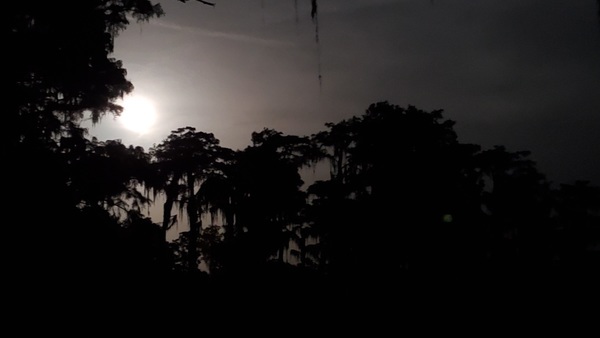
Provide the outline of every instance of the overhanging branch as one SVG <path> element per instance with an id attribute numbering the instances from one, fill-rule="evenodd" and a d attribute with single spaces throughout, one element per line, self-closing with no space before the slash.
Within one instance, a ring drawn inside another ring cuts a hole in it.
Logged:
<path id="1" fill-rule="evenodd" d="M 196 0 L 199 2 L 203 4 L 211 6 L 215 6 L 215 3 L 210 2 L 201 0 Z"/>
<path id="2" fill-rule="evenodd" d="M 195 0 L 203 4 L 207 5 L 212 6 L 214 7 L 216 4 L 212 2 L 201 0 Z M 190 0 L 177 0 L 184 3 L 185 3 Z"/>

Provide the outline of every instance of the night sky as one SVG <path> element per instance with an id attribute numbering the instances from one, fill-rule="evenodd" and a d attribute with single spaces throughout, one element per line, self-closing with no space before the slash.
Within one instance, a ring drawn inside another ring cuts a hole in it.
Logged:
<path id="1" fill-rule="evenodd" d="M 457 121 L 455 128 L 461 142 L 479 144 L 486 148 L 503 144 L 511 151 L 530 150 L 541 171 L 553 182 L 564 183 L 579 179 L 600 183 L 600 27 L 596 0 L 324 0 L 319 1 L 318 23 L 320 43 L 315 43 L 315 24 L 310 18 L 310 0 L 299 0 L 296 12 L 293 0 L 217 0 L 214 8 L 193 1 L 183 4 L 174 0 L 162 0 L 165 17 L 141 24 L 133 24 L 117 38 L 114 57 L 122 60 L 135 89 L 134 93 L 153 100 L 159 116 L 152 130 L 141 136 L 124 128 L 110 117 L 105 117 L 100 124 L 90 129 L 90 134 L 101 139 L 122 139 L 124 143 L 148 147 L 160 142 L 174 129 L 190 125 L 200 131 L 211 132 L 227 147 L 240 150 L 250 144 L 250 133 L 269 127 L 288 134 L 307 135 L 326 129 L 323 124 L 362 114 L 370 103 L 385 100 L 400 106 L 414 105 L 423 110 L 444 109 L 446 118 Z M 319 85 L 319 67 L 323 81 Z"/>

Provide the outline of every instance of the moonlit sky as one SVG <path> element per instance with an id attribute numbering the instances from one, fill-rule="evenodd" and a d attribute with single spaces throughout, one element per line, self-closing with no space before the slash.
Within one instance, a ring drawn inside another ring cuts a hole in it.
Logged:
<path id="1" fill-rule="evenodd" d="M 293 0 L 216 0 L 217 7 L 204 6 L 192 0 L 185 4 L 172 0 L 161 0 L 166 16 L 141 24 L 133 24 L 116 39 L 114 57 L 122 60 L 135 87 L 134 93 L 154 101 L 158 117 L 152 130 L 142 135 L 128 130 L 108 115 L 89 132 L 101 140 L 114 139 L 147 148 L 164 140 L 172 129 L 187 126 L 213 133 L 227 148 L 242 149 L 249 145 L 251 133 L 267 127 L 291 134 L 308 135 L 325 129 L 324 124 L 364 113 L 369 104 L 384 100 L 400 106 L 414 105 L 425 110 L 444 109 L 445 117 L 457 121 L 455 128 L 461 142 L 479 144 L 486 148 L 503 144 L 511 151 L 530 150 L 541 171 L 553 182 L 564 183 L 580 178 L 600 185 L 600 27 L 596 0 L 319 0 L 320 45 L 315 43 L 315 26 L 310 17 L 310 0 L 298 0 L 297 16 Z M 321 65 L 322 87 L 318 79 L 319 59 Z"/>

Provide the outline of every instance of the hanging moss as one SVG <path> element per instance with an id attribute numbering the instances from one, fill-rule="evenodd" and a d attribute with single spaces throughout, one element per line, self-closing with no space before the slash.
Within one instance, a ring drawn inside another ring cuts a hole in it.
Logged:
<path id="1" fill-rule="evenodd" d="M 317 0 L 311 0 L 311 16 L 315 24 L 315 40 L 317 45 L 318 63 L 318 73 L 319 87 L 321 90 L 322 84 L 321 60 L 321 54 L 319 36 L 319 26 L 318 13 Z"/>
<path id="2" fill-rule="evenodd" d="M 321 89 L 322 85 L 321 55 L 320 45 L 319 30 L 318 9 L 318 5 L 317 0 L 311 0 L 311 17 L 315 25 L 315 41 L 317 45 L 318 64 L 317 67 L 319 85 L 319 89 Z M 294 0 L 295 19 L 297 24 L 299 22 L 298 13 L 298 1 Z M 261 9 L 263 13 L 262 16 L 262 23 L 265 24 L 264 12 L 265 4 L 264 0 L 261 0 Z"/>

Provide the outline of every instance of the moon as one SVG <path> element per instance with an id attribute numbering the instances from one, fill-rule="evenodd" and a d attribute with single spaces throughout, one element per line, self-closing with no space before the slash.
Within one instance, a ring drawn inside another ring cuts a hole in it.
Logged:
<path id="1" fill-rule="evenodd" d="M 141 134 L 145 134 L 149 132 L 156 121 L 157 116 L 154 104 L 150 99 L 140 96 L 132 96 L 124 98 L 122 105 L 124 109 L 119 118 L 122 125 L 129 130 Z"/>

